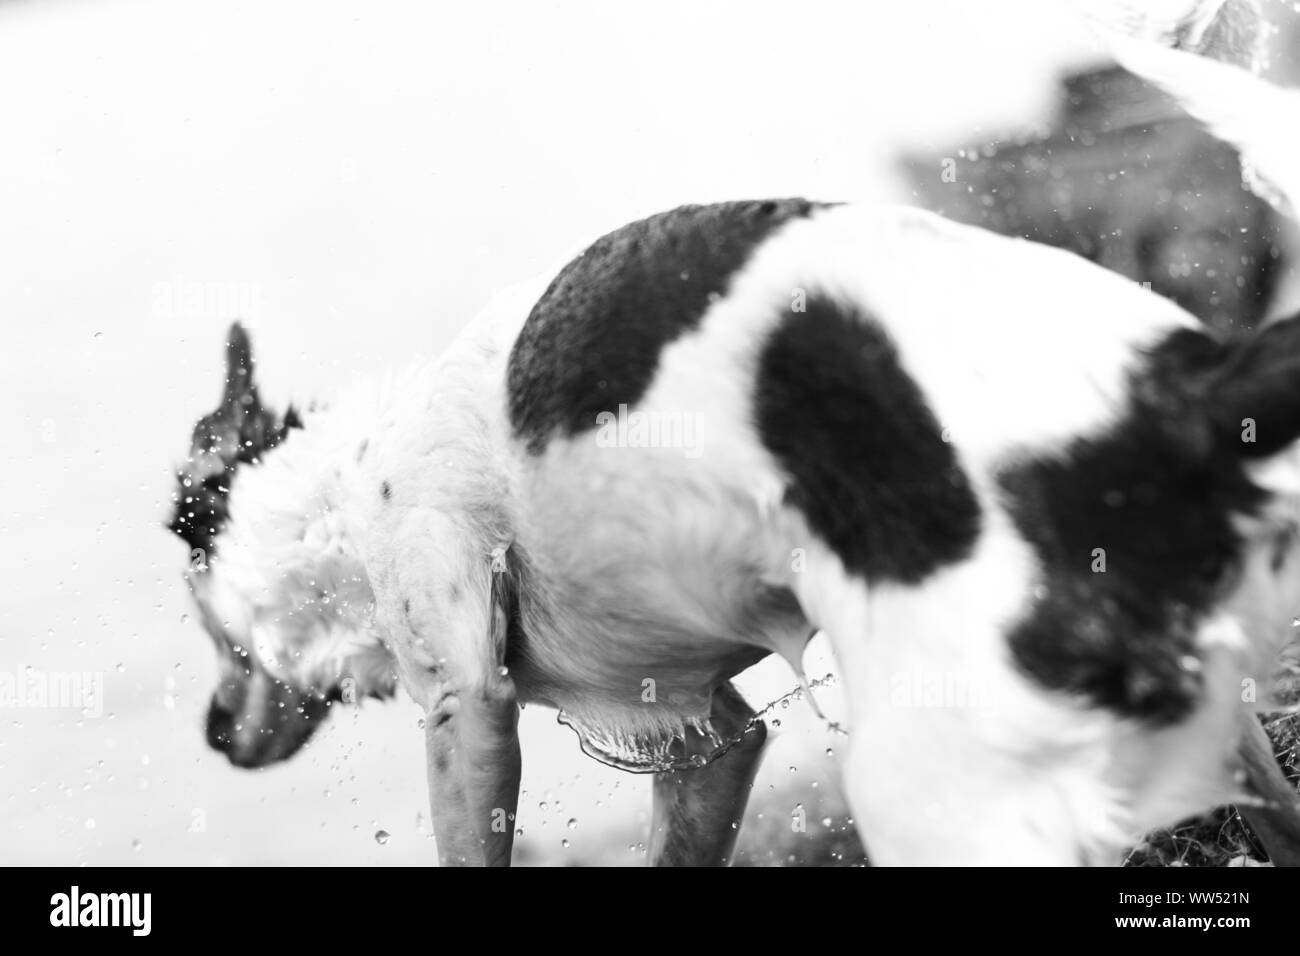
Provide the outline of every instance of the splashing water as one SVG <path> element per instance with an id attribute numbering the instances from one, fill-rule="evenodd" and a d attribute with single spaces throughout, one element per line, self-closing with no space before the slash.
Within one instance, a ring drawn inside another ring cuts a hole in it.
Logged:
<path id="1" fill-rule="evenodd" d="M 811 691 L 818 688 L 833 686 L 835 682 L 834 675 L 829 673 L 822 677 L 800 685 L 768 704 L 753 715 L 742 731 L 742 736 L 777 708 L 787 709 L 791 701 L 798 701 L 807 695 L 815 713 L 832 733 L 847 737 L 850 731 L 837 722 L 827 719 L 817 706 L 811 695 Z"/>
<path id="2" fill-rule="evenodd" d="M 685 744 L 683 735 L 655 736 L 630 734 L 623 731 L 587 726 L 562 710 L 557 714 L 557 722 L 573 730 L 584 753 L 601 763 L 630 773 L 659 773 L 693 769 L 703 766 L 720 756 L 744 736 L 744 731 L 733 740 L 724 742 L 706 721 L 691 719 L 686 722 L 689 727 L 706 738 L 715 749 L 707 754 L 682 754 L 680 744 Z"/>
<path id="3" fill-rule="evenodd" d="M 562 710 L 557 714 L 557 722 L 573 730 L 584 753 L 603 764 L 631 773 L 661 773 L 698 769 L 720 758 L 748 735 L 774 710 L 788 708 L 791 701 L 801 700 L 807 694 L 815 712 L 832 733 L 847 736 L 849 731 L 836 722 L 826 719 L 811 699 L 811 689 L 833 685 L 835 676 L 828 674 L 821 678 L 800 685 L 769 703 L 752 715 L 741 730 L 726 739 L 718 734 L 707 719 L 690 718 L 685 722 L 689 728 L 708 740 L 710 748 L 707 752 L 683 753 L 681 745 L 686 743 L 685 738 L 679 734 L 663 737 L 653 737 L 587 726 Z"/>

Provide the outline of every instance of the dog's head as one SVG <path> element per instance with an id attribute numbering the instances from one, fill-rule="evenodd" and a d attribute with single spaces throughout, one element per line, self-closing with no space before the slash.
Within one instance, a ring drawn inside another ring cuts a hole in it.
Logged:
<path id="1" fill-rule="evenodd" d="M 289 757 L 301 748 L 325 719 L 331 704 L 393 693 L 392 661 L 368 622 L 373 601 L 367 579 L 351 545 L 337 469 L 318 442 L 308 440 L 301 418 L 291 406 L 282 417 L 262 403 L 255 382 L 250 340 L 237 323 L 228 332 L 225 385 L 219 407 L 196 423 L 186 464 L 179 468 L 170 529 L 187 542 L 191 557 L 185 574 L 202 623 L 218 651 L 219 679 L 207 712 L 207 741 L 239 767 L 260 767 Z M 301 454 L 285 456 L 295 443 L 302 445 Z"/>

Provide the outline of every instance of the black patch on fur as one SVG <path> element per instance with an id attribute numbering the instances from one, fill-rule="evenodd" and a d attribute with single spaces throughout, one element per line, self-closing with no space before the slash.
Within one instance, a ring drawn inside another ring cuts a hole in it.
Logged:
<path id="1" fill-rule="evenodd" d="M 229 493 L 237 469 L 242 465 L 255 463 L 284 440 L 292 429 L 303 427 L 295 407 L 290 406 L 282 419 L 262 403 L 253 380 L 253 363 L 248 335 L 237 322 L 228 332 L 226 381 L 221 404 L 217 410 L 201 419 L 193 429 L 189 464 L 178 470 L 178 487 L 173 496 L 174 510 L 168 527 L 194 548 L 203 549 L 209 559 L 214 554 L 216 537 L 229 517 Z"/>
<path id="2" fill-rule="evenodd" d="M 381 495 L 384 500 L 390 500 L 392 496 L 392 489 L 390 483 L 384 480 L 381 484 Z"/>
<path id="3" fill-rule="evenodd" d="M 979 535 L 981 512 L 969 482 L 918 386 L 901 366 L 895 348 L 883 331 L 862 311 L 818 292 L 808 295 L 805 312 L 791 312 L 772 333 L 760 354 L 755 397 L 756 425 L 762 442 L 791 478 L 786 499 L 803 513 L 813 531 L 835 551 L 848 570 L 869 579 L 916 583 L 942 567 L 967 557 Z"/>
<path id="4" fill-rule="evenodd" d="M 663 347 L 698 324 L 711 302 L 726 293 L 730 281 L 758 245 L 787 223 L 826 207 L 797 199 L 686 206 L 633 223 L 603 237 L 565 267 L 534 306 L 512 350 L 508 374 L 509 411 L 514 432 L 534 455 L 541 452 L 554 433 L 571 436 L 596 427 L 597 414 L 640 400 L 653 379 Z"/>
<path id="5" fill-rule="evenodd" d="M 1231 516 L 1254 514 L 1268 496 L 1247 479 L 1241 460 L 1254 454 L 1233 428 L 1232 394 L 1256 376 L 1242 362 L 1256 347 L 1235 348 L 1199 332 L 1181 329 L 1153 350 L 1146 365 L 1130 379 L 1130 404 L 1122 420 L 1102 435 L 1074 440 L 1063 453 L 1032 458 L 1004 469 L 999 478 L 1009 512 L 1044 570 L 1030 610 L 1009 635 L 1013 657 L 1022 670 L 1048 689 L 1068 692 L 1125 716 L 1164 725 L 1187 715 L 1201 694 L 1201 676 L 1185 663 L 1196 656 L 1196 631 L 1240 566 L 1241 544 Z M 1094 572 L 1094 549 L 1104 549 L 1105 572 Z M 1294 439 L 1298 420 L 1288 428 Z"/>

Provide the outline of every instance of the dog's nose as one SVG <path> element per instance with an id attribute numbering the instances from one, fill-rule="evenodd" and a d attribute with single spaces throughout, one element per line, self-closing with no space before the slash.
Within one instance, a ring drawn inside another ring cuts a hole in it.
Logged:
<path id="1" fill-rule="evenodd" d="M 260 767 L 276 759 L 274 741 L 266 739 L 269 735 L 254 728 L 249 714 L 241 715 L 224 706 L 215 695 L 210 704 L 207 717 L 206 736 L 209 746 L 226 756 L 233 766 L 249 769 Z"/>
<path id="2" fill-rule="evenodd" d="M 223 706 L 214 695 L 210 703 L 206 721 L 206 737 L 209 747 L 233 757 L 235 749 L 236 718 L 233 711 Z"/>
<path id="3" fill-rule="evenodd" d="M 229 700 L 230 694 L 215 693 L 209 705 L 206 724 L 206 739 L 210 747 L 226 756 L 233 765 L 242 768 L 259 768 L 289 758 L 302 747 L 328 714 L 329 698 L 301 694 L 277 682 L 267 682 L 235 695 L 236 704 L 232 706 Z"/>

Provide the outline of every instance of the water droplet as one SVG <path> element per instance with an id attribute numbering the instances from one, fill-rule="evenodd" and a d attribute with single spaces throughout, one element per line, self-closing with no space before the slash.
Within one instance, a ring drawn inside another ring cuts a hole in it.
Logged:
<path id="1" fill-rule="evenodd" d="M 142 849 L 142 842 L 138 839 L 133 839 L 131 843 L 131 847 L 133 851 L 138 852 Z"/>
<path id="2" fill-rule="evenodd" d="M 562 847 L 566 849 L 570 847 L 570 843 L 568 839 L 563 839 L 561 842 Z"/>
<path id="3" fill-rule="evenodd" d="M 386 845 L 390 839 L 390 835 L 386 830 L 377 830 L 374 836 L 375 842 L 380 845 Z"/>
<path id="4" fill-rule="evenodd" d="M 575 829 L 577 825 L 577 821 L 575 817 L 568 820 L 566 825 L 568 829 Z"/>

